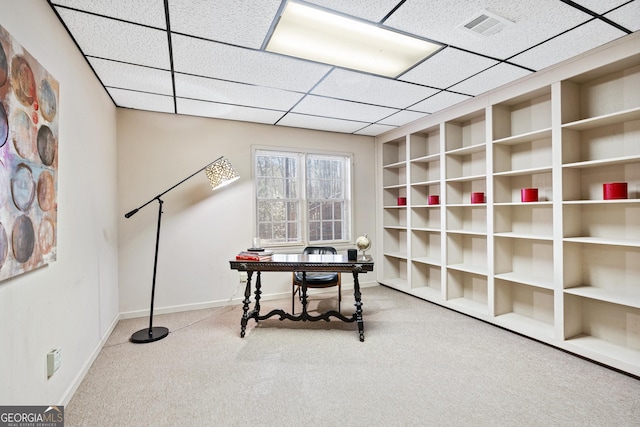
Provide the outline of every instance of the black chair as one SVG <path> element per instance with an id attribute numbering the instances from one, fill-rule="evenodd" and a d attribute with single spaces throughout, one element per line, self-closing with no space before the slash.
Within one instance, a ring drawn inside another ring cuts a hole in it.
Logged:
<path id="1" fill-rule="evenodd" d="M 321 272 L 306 272 L 306 280 L 307 288 L 325 288 L 334 286 L 338 286 L 338 311 L 340 311 L 341 295 L 341 273 Z M 294 272 L 292 276 L 292 314 L 295 314 L 295 299 L 297 294 L 300 300 L 302 297 L 302 272 Z M 304 249 L 302 253 L 305 254 L 329 254 L 334 255 L 338 253 L 335 248 L 328 246 L 309 246 Z"/>

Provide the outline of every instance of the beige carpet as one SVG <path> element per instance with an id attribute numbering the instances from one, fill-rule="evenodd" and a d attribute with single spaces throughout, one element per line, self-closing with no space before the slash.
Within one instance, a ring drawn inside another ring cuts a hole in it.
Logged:
<path id="1" fill-rule="evenodd" d="M 347 425 L 392 426 L 640 426 L 640 380 L 633 378 L 493 326 L 387 288 L 379 286 L 363 289 L 365 342 L 358 341 L 357 326 L 336 321 L 315 323 L 282 321 L 272 318 L 257 325 L 251 320 L 245 339 L 239 338 L 241 305 L 156 316 L 154 325 L 169 327 L 169 337 L 151 344 L 129 344 L 129 335 L 147 325 L 147 318 L 120 321 L 65 411 L 67 426 L 326 426 Z M 317 297 L 311 308 L 329 309 L 334 303 L 334 293 Z M 264 302 L 262 314 L 279 305 L 290 309 L 290 300 Z M 344 294 L 343 313 L 353 312 L 351 295 Z"/>

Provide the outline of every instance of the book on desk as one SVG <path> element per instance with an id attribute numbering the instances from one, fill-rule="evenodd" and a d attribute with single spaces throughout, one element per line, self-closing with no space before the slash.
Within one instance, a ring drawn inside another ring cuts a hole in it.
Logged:
<path id="1" fill-rule="evenodd" d="M 260 261 L 267 261 L 271 260 L 274 251 L 262 250 L 257 250 L 247 249 L 249 250 L 239 252 L 236 256 L 236 260 Z"/>

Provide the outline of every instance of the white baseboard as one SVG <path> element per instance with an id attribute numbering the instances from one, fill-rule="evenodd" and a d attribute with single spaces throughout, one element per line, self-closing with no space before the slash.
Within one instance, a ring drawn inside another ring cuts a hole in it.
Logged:
<path id="1" fill-rule="evenodd" d="M 76 376 L 69 387 L 64 394 L 62 401 L 63 401 L 62 405 L 67 406 L 88 372 L 94 362 L 100 353 L 103 347 L 118 323 L 120 319 L 119 315 L 116 315 L 96 346 L 90 356 Z"/>

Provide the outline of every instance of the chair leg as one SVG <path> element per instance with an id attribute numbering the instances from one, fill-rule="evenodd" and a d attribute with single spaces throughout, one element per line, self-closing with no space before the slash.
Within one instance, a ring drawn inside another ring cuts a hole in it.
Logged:
<path id="1" fill-rule="evenodd" d="M 292 314 L 295 314 L 295 299 L 296 291 L 295 284 L 292 284 Z"/>

